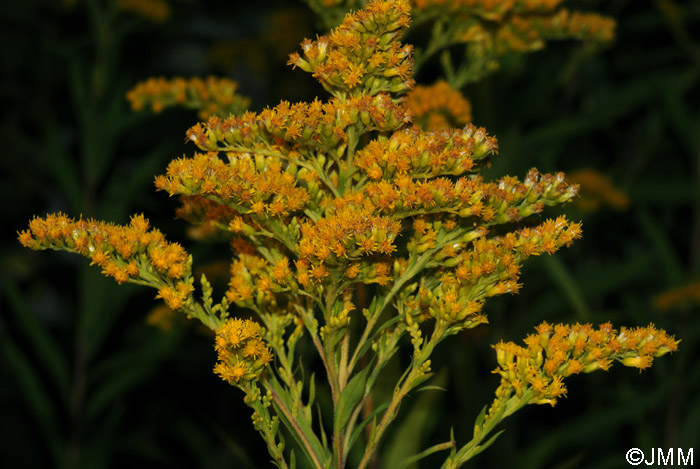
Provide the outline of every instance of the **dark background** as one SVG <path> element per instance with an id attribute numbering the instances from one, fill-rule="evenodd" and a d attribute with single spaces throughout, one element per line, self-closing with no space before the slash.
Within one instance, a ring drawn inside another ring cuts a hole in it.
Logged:
<path id="1" fill-rule="evenodd" d="M 168 21 L 156 22 L 115 10 L 111 2 L 29 0 L 4 3 L 0 20 L 0 86 L 3 223 L 0 305 L 0 468 L 94 468 L 145 465 L 152 467 L 272 467 L 239 393 L 211 374 L 215 358 L 210 335 L 197 325 L 176 319 L 167 331 L 146 323 L 155 292 L 119 285 L 88 268 L 86 259 L 55 252 L 38 253 L 20 248 L 15 236 L 33 216 L 55 211 L 125 223 L 131 213 L 142 213 L 195 256 L 195 264 L 214 272 L 229 255 L 227 246 L 189 240 L 184 223 L 174 219 L 175 201 L 153 190 L 153 176 L 162 172 L 170 159 L 194 150 L 184 143 L 184 133 L 196 120 L 195 112 L 173 109 L 158 115 L 131 112 L 123 95 L 132 85 L 151 76 L 226 76 L 239 82 L 241 93 L 252 97 L 252 109 L 324 95 L 311 77 L 284 64 L 303 38 L 322 33 L 311 11 L 297 1 L 171 1 Z M 700 2 L 614 0 L 574 2 L 574 6 L 607 14 L 618 20 L 616 43 L 594 53 L 572 41 L 555 42 L 540 52 L 505 60 L 499 72 L 463 90 L 473 105 L 474 121 L 499 138 L 500 152 L 490 173 L 523 176 L 531 166 L 546 171 L 596 169 L 631 198 L 625 211 L 604 207 L 591 213 L 570 206 L 568 216 L 583 221 L 584 239 L 553 257 L 534 258 L 524 269 L 519 296 L 493 299 L 487 306 L 490 324 L 452 339 L 438 351 L 432 363 L 446 392 L 420 392 L 406 401 L 394 433 L 388 435 L 379 467 L 388 467 L 404 454 L 447 439 L 452 427 L 459 443 L 469 441 L 475 417 L 498 385 L 492 344 L 501 339 L 519 341 L 540 322 L 613 322 L 616 327 L 655 324 L 682 339 L 679 353 L 661 358 L 646 372 L 621 367 L 568 379 L 568 397 L 555 406 L 529 406 L 504 422 L 505 434 L 467 467 L 580 468 L 625 468 L 624 454 L 630 448 L 700 448 L 700 348 L 700 291 L 662 312 L 653 305 L 658 294 L 699 280 L 700 265 Z M 430 83 L 440 71 L 427 69 L 417 76 L 418 83 Z M 432 467 L 442 461 L 437 457 L 420 467 Z M 423 38 L 409 35 L 406 41 L 419 43 Z"/>

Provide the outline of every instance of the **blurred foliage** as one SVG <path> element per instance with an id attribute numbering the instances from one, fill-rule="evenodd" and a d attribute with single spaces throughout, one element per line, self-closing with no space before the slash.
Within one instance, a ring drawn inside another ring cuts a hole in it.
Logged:
<path id="1" fill-rule="evenodd" d="M 23 251 L 13 237 L 31 215 L 54 211 L 125 222 L 129 213 L 140 212 L 191 248 L 181 225 L 173 222 L 174 202 L 154 193 L 151 180 L 172 157 L 184 153 L 183 133 L 197 117 L 189 110 L 168 110 L 156 116 L 128 111 L 126 90 L 150 76 L 224 76 L 239 83 L 239 92 L 252 98 L 252 109 L 260 109 L 285 97 L 293 101 L 314 97 L 318 87 L 309 76 L 282 65 L 303 38 L 316 35 L 314 14 L 299 2 L 280 0 L 241 5 L 236 2 L 187 0 L 153 3 L 150 17 L 141 15 L 133 3 L 92 0 L 54 1 L 30 0 L 5 4 L 0 26 L 4 47 L 0 94 L 0 135 L 7 148 L 2 159 L 7 236 L 2 246 L 0 342 L 0 467 L 98 468 L 141 463 L 156 467 L 264 467 L 268 453 L 250 427 L 250 416 L 239 395 L 210 373 L 216 358 L 209 335 L 181 321 L 169 322 L 169 331 L 147 325 L 146 318 L 155 304 L 149 293 L 114 285 L 74 257 Z M 570 218 L 584 221 L 584 238 L 566 252 L 531 263 L 522 274 L 526 284 L 519 295 L 490 303 L 491 326 L 458 336 L 433 359 L 446 391 L 419 392 L 401 411 L 405 425 L 387 439 L 380 467 L 387 467 L 428 444 L 442 441 L 449 426 L 461 440 L 471 436 L 473 420 L 497 384 L 494 355 L 488 345 L 501 339 L 517 341 L 542 320 L 644 325 L 652 321 L 682 340 L 679 353 L 641 375 L 626 369 L 574 378 L 568 396 L 554 409 L 540 407 L 523 410 L 504 425 L 507 431 L 468 467 L 516 467 L 529 468 L 620 467 L 627 448 L 692 447 L 700 438 L 700 370 L 694 365 L 700 354 L 700 307 L 697 293 L 700 262 L 700 3 L 675 1 L 591 0 L 573 3 L 617 19 L 616 43 L 601 52 L 570 42 L 549 43 L 545 50 L 503 60 L 499 72 L 461 89 L 470 100 L 472 120 L 499 138 L 500 154 L 493 160 L 492 175 L 523 174 L 534 165 L 543 171 L 594 169 L 629 199 L 624 211 L 600 205 L 594 212 L 571 206 Z M 657 307 L 664 294 L 687 290 L 689 294 L 669 308 Z M 419 84 L 429 84 L 442 74 L 439 65 L 422 69 Z M 197 243 L 196 258 L 214 260 L 208 244 Z M 402 428 L 424 428 L 424 441 Z M 423 411 L 427 404 L 438 406 L 430 414 Z"/>

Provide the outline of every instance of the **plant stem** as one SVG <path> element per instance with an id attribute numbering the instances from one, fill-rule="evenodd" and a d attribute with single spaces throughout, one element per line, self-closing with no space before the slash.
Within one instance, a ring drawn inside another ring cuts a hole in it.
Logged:
<path id="1" fill-rule="evenodd" d="M 271 395 L 274 402 L 291 426 L 293 431 L 305 448 L 312 460 L 314 467 L 318 469 L 323 469 L 324 466 L 321 464 L 319 456 L 314 452 L 312 447 L 305 434 L 301 428 L 297 420 L 288 407 L 287 407 L 271 385 L 266 379 L 263 383 L 264 383 L 267 390 Z"/>
<path id="2" fill-rule="evenodd" d="M 314 318 L 308 314 L 307 309 L 295 304 L 296 309 L 299 313 L 306 328 L 319 355 L 322 360 L 325 369 L 329 379 L 334 407 L 336 406 L 339 398 L 339 393 L 335 381 L 330 378 L 333 374 L 329 358 L 319 337 L 315 326 L 314 325 Z"/>
<path id="3" fill-rule="evenodd" d="M 486 418 L 481 427 L 475 430 L 475 436 L 456 453 L 448 458 L 441 467 L 441 469 L 456 469 L 484 449 L 479 446 L 480 444 L 501 421 L 529 403 L 533 396 L 533 391 L 529 388 L 521 397 L 511 396 L 503 405 L 502 410 L 491 416 Z"/>
<path id="4" fill-rule="evenodd" d="M 264 423 L 261 427 L 260 432 L 267 445 L 269 453 L 271 454 L 281 469 L 287 469 L 289 467 L 284 459 L 283 453 L 279 448 L 275 436 L 271 431 L 267 422 L 270 421 L 269 414 L 269 410 L 264 406 L 259 398 L 249 405 L 261 416 L 267 416 L 263 419 Z"/>
<path id="5" fill-rule="evenodd" d="M 394 392 L 390 404 L 377 427 L 377 429 L 374 433 L 374 438 L 369 441 L 359 465 L 357 469 L 363 469 L 367 467 L 380 439 L 387 427 L 389 423 L 393 420 L 393 416 L 397 410 L 400 403 L 405 396 L 410 390 L 410 379 L 407 378 L 403 383 L 399 390 Z"/>
<path id="6" fill-rule="evenodd" d="M 340 390 L 344 389 L 347 383 L 349 377 L 348 372 L 348 357 L 350 345 L 350 334 L 348 329 L 345 333 L 341 342 L 341 350 L 339 371 L 338 375 L 339 380 Z"/>
<path id="7" fill-rule="evenodd" d="M 438 324 L 429 341 L 416 357 L 415 355 L 409 371 L 399 389 L 395 390 L 390 403 L 380 422 L 373 433 L 373 437 L 368 443 L 360 463 L 357 469 L 362 469 L 366 468 L 378 444 L 389 425 L 394 419 L 401 403 L 404 397 L 413 389 L 416 384 L 416 380 L 424 375 L 423 366 L 430 356 L 435 346 L 443 337 L 443 330 Z"/>
<path id="8" fill-rule="evenodd" d="M 432 250 L 425 253 L 414 261 L 413 265 L 407 269 L 404 273 L 396 282 L 385 298 L 381 307 L 378 307 L 374 314 L 368 320 L 368 322 L 356 347 L 348 366 L 348 374 L 351 374 L 359 358 L 359 353 L 370 336 L 375 326 L 387 305 L 390 304 L 393 298 L 410 279 L 423 269 L 428 262 L 433 252 Z"/>

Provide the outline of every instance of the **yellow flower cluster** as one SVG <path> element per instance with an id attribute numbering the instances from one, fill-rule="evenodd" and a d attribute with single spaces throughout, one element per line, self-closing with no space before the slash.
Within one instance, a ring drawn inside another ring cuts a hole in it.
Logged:
<path id="1" fill-rule="evenodd" d="M 438 17 L 443 25 L 439 37 L 431 39 L 442 44 L 468 44 L 471 77 L 463 78 L 467 81 L 478 79 L 487 73 L 498 68 L 500 56 L 510 53 L 522 53 L 534 51 L 544 47 L 546 41 L 556 39 L 575 39 L 599 43 L 608 43 L 614 38 L 615 21 L 597 14 L 574 12 L 559 8 L 563 0 L 507 0 L 503 1 L 481 0 L 414 0 L 416 21 Z"/>
<path id="2" fill-rule="evenodd" d="M 302 152 L 309 149 L 334 152 L 339 148 L 344 149 L 347 144 L 347 129 L 353 127 L 362 133 L 374 130 L 384 132 L 395 130 L 410 121 L 410 114 L 402 107 L 394 103 L 388 95 L 382 94 L 375 96 L 365 95 L 342 100 L 332 99 L 324 103 L 318 100 L 308 103 L 299 103 L 291 104 L 284 101 L 274 108 L 265 110 L 258 114 L 249 112 L 240 117 L 232 116 L 224 120 L 213 117 L 205 124 L 198 124 L 188 131 L 188 138 L 203 150 L 212 151 L 228 151 L 243 148 L 277 149 L 285 153 L 295 150 Z"/>
<path id="3" fill-rule="evenodd" d="M 412 70 L 411 46 L 402 44 L 396 39 L 410 22 L 410 6 L 408 0 L 399 0 L 394 2 L 371 2 L 362 10 L 347 14 L 341 25 L 333 30 L 328 36 L 323 36 L 314 41 L 306 40 L 302 43 L 303 59 L 297 52 L 290 56 L 289 64 L 311 73 L 335 97 L 356 96 L 363 94 L 372 95 L 383 92 L 402 93 L 413 87 Z"/>
<path id="4" fill-rule="evenodd" d="M 653 300 L 653 303 L 656 308 L 661 311 L 665 311 L 689 305 L 696 305 L 700 304 L 700 280 L 696 280 L 683 285 L 669 289 L 655 296 Z"/>
<path id="5" fill-rule="evenodd" d="M 525 346 L 519 346 L 512 342 L 500 342 L 494 346 L 499 367 L 493 372 L 501 375 L 501 383 L 497 392 L 497 398 L 501 399 L 514 393 L 520 398 L 529 390 L 533 391 L 530 403 L 555 405 L 557 398 L 566 394 L 563 378 L 583 372 L 587 373 L 598 369 L 607 370 L 615 360 L 626 366 L 644 369 L 650 367 L 654 358 L 676 350 L 679 342 L 662 330 L 655 329 L 653 325 L 642 328 L 622 328 L 618 334 L 609 323 L 601 324 L 597 329 L 589 324 L 561 325 L 553 326 L 544 322 L 536 328 L 536 334 L 529 335 L 525 340 Z"/>
<path id="6" fill-rule="evenodd" d="M 230 154 L 228 162 L 224 162 L 215 152 L 196 153 L 193 158 L 184 158 L 173 160 L 168 166 L 166 175 L 157 176 L 155 183 L 157 188 L 166 191 L 171 195 L 200 196 L 213 199 L 217 204 L 205 204 L 206 216 L 217 218 L 223 214 L 230 214 L 229 210 L 217 208 L 222 204 L 244 214 L 267 214 L 271 216 L 280 217 L 302 209 L 309 200 L 309 195 L 306 189 L 296 186 L 295 176 L 287 170 L 283 170 L 281 160 L 272 158 L 262 158 L 254 159 L 245 154 Z"/>
<path id="7" fill-rule="evenodd" d="M 416 86 L 407 94 L 405 105 L 413 115 L 413 123 L 419 125 L 421 129 L 430 131 L 448 129 L 455 127 L 461 127 L 471 122 L 471 104 L 459 91 L 454 89 L 444 80 L 440 80 L 429 86 Z"/>
<path id="8" fill-rule="evenodd" d="M 428 132 L 424 132 L 415 127 L 401 131 L 394 132 L 389 139 L 378 139 L 371 142 L 356 154 L 355 165 L 366 173 L 370 179 L 392 179 L 396 177 L 409 175 L 413 179 L 422 179 L 440 176 L 457 175 L 472 171 L 476 162 L 496 152 L 498 147 L 495 138 L 488 136 L 483 128 L 478 128 L 470 124 L 466 128 Z"/>
<path id="9" fill-rule="evenodd" d="M 552 10 L 562 3 L 563 0 L 501 0 L 497 1 L 491 0 L 413 0 L 416 9 L 421 10 L 437 7 L 444 8 L 451 10 L 469 9 L 473 10 L 478 15 L 495 20 L 501 19 L 507 14 L 514 12 L 522 13 L 527 12 L 533 13 Z"/>
<path id="10" fill-rule="evenodd" d="M 224 380 L 233 385 L 237 385 L 256 380 L 262 375 L 272 358 L 272 354 L 261 337 L 262 331 L 260 324 L 251 320 L 234 318 L 226 321 L 216 330 L 215 349 L 218 355 L 218 360 L 213 371 Z"/>
<path id="11" fill-rule="evenodd" d="M 187 79 L 178 77 L 172 79 L 160 78 L 151 78 L 138 84 L 127 93 L 127 97 L 133 110 L 141 110 L 148 106 L 157 113 L 168 107 L 179 106 L 198 110 L 199 117 L 204 120 L 214 115 L 227 118 L 230 114 L 238 115 L 243 113 L 249 106 L 250 100 L 237 94 L 238 83 L 229 79 L 210 76 L 204 80 L 200 78 Z"/>
<path id="12" fill-rule="evenodd" d="M 565 9 L 558 9 L 564 0 L 412 0 L 413 14 L 420 22 L 423 14 L 434 15 L 440 13 L 449 14 L 454 22 L 477 21 L 481 23 L 479 30 L 484 40 L 488 35 L 502 36 L 505 40 L 509 34 L 505 30 L 509 30 L 519 38 L 515 40 L 515 45 L 523 39 L 534 41 L 563 34 L 567 37 L 608 41 L 612 39 L 614 32 L 614 21 L 594 14 L 572 13 Z M 347 8 L 356 0 L 326 0 L 323 5 L 328 8 L 343 6 Z M 474 40 L 480 36 L 476 33 L 472 33 Z"/>
<path id="13" fill-rule="evenodd" d="M 34 218 L 29 224 L 29 229 L 19 233 L 19 241 L 24 246 L 36 250 L 52 249 L 74 252 L 91 259 L 91 265 L 97 265 L 102 268 L 102 273 L 113 278 L 120 284 L 130 281 L 144 284 L 160 289 L 156 298 L 162 298 L 170 308 L 177 310 L 183 307 L 189 299 L 193 290 L 190 269 L 189 257 L 186 252 L 178 243 L 168 243 L 158 229 L 149 229 L 149 222 L 141 215 L 132 216 L 130 224 L 125 226 L 91 220 L 74 220 L 60 213 L 48 215 L 44 218 Z"/>
<path id="14" fill-rule="evenodd" d="M 333 203 L 335 207 L 346 206 L 363 206 L 396 218 L 404 218 L 415 215 L 436 214 L 451 214 L 463 218 L 479 219 L 482 224 L 489 225 L 516 222 L 535 213 L 540 213 L 545 207 L 564 203 L 576 196 L 579 186 L 567 184 L 563 173 L 549 174 L 541 174 L 533 168 L 522 183 L 517 178 L 508 176 L 494 182 L 484 182 L 480 176 L 461 177 L 455 181 L 445 178 L 438 178 L 414 181 L 410 175 L 400 176 L 391 182 L 383 180 L 366 184 L 360 191 L 352 192 L 342 198 L 336 199 Z"/>
<path id="15" fill-rule="evenodd" d="M 508 293 L 517 293 L 520 287 L 518 282 L 522 261 L 531 256 L 554 253 L 563 246 L 568 246 L 581 235 L 580 224 L 570 222 L 562 216 L 556 219 L 550 219 L 533 228 L 526 228 L 493 238 L 485 238 L 485 229 L 467 233 L 464 237 L 447 245 L 434 257 L 439 260 L 444 259 L 444 267 L 431 276 L 424 277 L 417 294 L 407 298 L 406 308 L 421 321 L 430 317 L 448 324 L 469 328 L 485 322 L 487 317 L 480 314 L 485 298 Z M 416 245 L 432 238 L 433 244 L 438 237 L 445 234 L 445 222 L 438 229 L 419 218 L 414 223 Z M 465 249 L 470 238 L 474 238 L 470 249 Z"/>
<path id="16" fill-rule="evenodd" d="M 375 215 L 368 211 L 346 209 L 325 216 L 315 223 L 308 221 L 300 226 L 300 240 L 293 248 L 296 259 L 292 268 L 290 258 L 280 255 L 274 262 L 269 262 L 240 244 L 236 248 L 238 259 L 233 262 L 231 269 L 231 278 L 226 295 L 228 300 L 242 307 L 257 307 L 276 314 L 291 312 L 284 301 L 277 298 L 277 294 L 284 292 L 295 293 L 299 288 L 312 290 L 313 286 L 321 283 L 334 271 L 347 281 L 386 284 L 391 280 L 391 265 L 381 258 L 388 258 L 396 249 L 394 242 L 401 228 L 400 223 Z M 232 227 L 243 223 L 241 219 L 232 219 L 229 230 L 236 232 L 243 231 Z M 256 232 L 253 227 L 245 225 L 249 233 Z"/>
<path id="17" fill-rule="evenodd" d="M 617 210 L 624 210 L 629 207 L 630 201 L 628 195 L 618 188 L 614 186 L 608 177 L 600 172 L 592 169 L 585 169 L 576 171 L 567 174 L 567 179 L 573 183 L 578 184 L 581 188 L 581 196 L 576 202 L 577 206 L 586 211 L 594 211 L 598 209 L 602 206 L 608 206 Z"/>
<path id="18" fill-rule="evenodd" d="M 297 267 L 311 268 L 308 278 L 302 274 L 298 279 L 300 284 L 306 286 L 309 279 L 317 283 L 327 276 L 329 272 L 327 268 L 345 264 L 358 259 L 363 256 L 371 256 L 375 254 L 390 255 L 397 249 L 394 242 L 401 229 L 401 224 L 386 217 L 376 215 L 373 211 L 360 208 L 344 207 L 314 223 L 308 222 L 301 226 L 302 237 L 299 242 L 299 256 L 302 263 Z M 358 264 L 352 264 L 344 274 L 349 278 L 355 280 L 360 272 Z M 388 270 L 383 274 L 389 274 Z"/>
<path id="19" fill-rule="evenodd" d="M 164 0 L 116 0 L 116 8 L 121 11 L 130 13 L 151 21 L 158 23 L 165 22 L 171 15 L 171 9 L 168 1 Z"/>
<path id="20" fill-rule="evenodd" d="M 596 14 L 570 12 L 566 9 L 539 16 L 513 15 L 504 20 L 493 33 L 484 21 L 475 22 L 468 24 L 457 35 L 463 42 L 477 43 L 482 48 L 498 56 L 511 52 L 528 52 L 543 48 L 546 40 L 564 38 L 571 38 L 594 41 L 603 43 L 612 41 L 614 37 L 614 21 Z"/>
<path id="21" fill-rule="evenodd" d="M 255 308 L 261 308 L 271 314 L 284 314 L 290 312 L 290 305 L 280 298 L 278 302 L 277 294 L 283 292 L 294 291 L 298 288 L 294 278 L 294 274 L 290 268 L 289 258 L 281 256 L 273 262 L 269 262 L 263 258 L 255 254 L 238 251 L 237 258 L 231 265 L 231 276 L 226 296 L 228 300 L 242 307 Z"/>

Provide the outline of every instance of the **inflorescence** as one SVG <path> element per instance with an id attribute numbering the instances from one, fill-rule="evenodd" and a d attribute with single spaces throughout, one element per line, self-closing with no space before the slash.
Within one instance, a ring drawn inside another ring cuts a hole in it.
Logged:
<path id="1" fill-rule="evenodd" d="M 543 174 L 532 168 L 523 180 L 510 176 L 487 182 L 481 173 L 498 151 L 497 139 L 471 122 L 469 103 L 445 82 L 414 88 L 412 47 L 401 43 L 400 37 L 411 21 L 409 0 L 371 0 L 362 11 L 348 14 L 340 25 L 325 36 L 302 42 L 302 54 L 292 54 L 288 63 L 312 74 L 332 96 L 324 101 L 287 103 L 258 112 L 243 112 L 248 102 L 236 94 L 236 84 L 227 80 L 150 79 L 128 93 L 133 107 L 159 109 L 176 104 L 197 108 L 207 121 L 193 126 L 186 135 L 202 152 L 173 160 L 155 182 L 157 188 L 182 199 L 178 216 L 229 242 L 233 250 L 228 287 L 221 301 L 214 304 L 210 282 L 202 275 L 202 301 L 195 300 L 190 257 L 179 244 L 169 242 L 139 214 L 124 226 L 90 220 L 73 220 L 60 213 L 33 219 L 18 239 L 27 248 L 71 251 L 85 256 L 119 283 L 131 282 L 151 286 L 171 309 L 185 311 L 216 331 L 217 376 L 246 392 L 246 403 L 254 408 L 254 422 L 278 462 L 284 445 L 277 432 L 279 418 L 270 414 L 272 400 L 293 433 L 311 429 L 311 409 L 302 404 L 303 381 L 296 381 L 294 347 L 301 336 L 308 335 L 325 365 L 335 406 L 365 360 L 374 380 L 399 347 L 399 340 L 408 334 L 413 346 L 413 362 L 398 383 L 389 409 L 372 428 L 379 439 L 407 393 L 430 377 L 430 353 L 442 339 L 488 321 L 482 307 L 488 297 L 519 292 L 521 266 L 529 257 L 555 253 L 581 236 L 581 225 L 564 217 L 539 218 L 546 208 L 574 200 L 580 187 L 567 181 L 563 173 Z M 519 346 L 511 342 L 495 344 L 501 382 L 485 420 L 495 422 L 526 403 L 553 403 L 567 392 L 562 380 L 572 374 L 608 368 L 614 360 L 644 370 L 655 358 L 677 349 L 678 342 L 654 326 L 616 331 L 609 325 L 542 325 Z M 560 0 L 512 1 L 508 2 L 415 0 L 416 11 L 444 8 L 463 20 L 453 32 L 463 42 L 478 42 L 486 55 L 540 47 L 543 39 L 567 35 L 609 40 L 613 28 L 609 20 L 557 10 Z M 340 466 L 349 449 L 341 425 L 334 429 L 334 456 Z M 230 304 L 253 311 L 261 322 L 227 317 Z M 353 426 L 370 392 L 360 385 L 351 421 Z M 360 321 L 365 330 L 351 340 L 352 321 Z M 305 451 L 310 460 L 323 459 L 310 442 Z M 371 442 L 360 466 L 366 465 L 376 442 Z M 364 297 L 369 291 L 376 295 L 369 305 Z M 491 431 L 481 423 L 475 433 Z M 467 456 L 460 449 L 455 462 Z"/>

